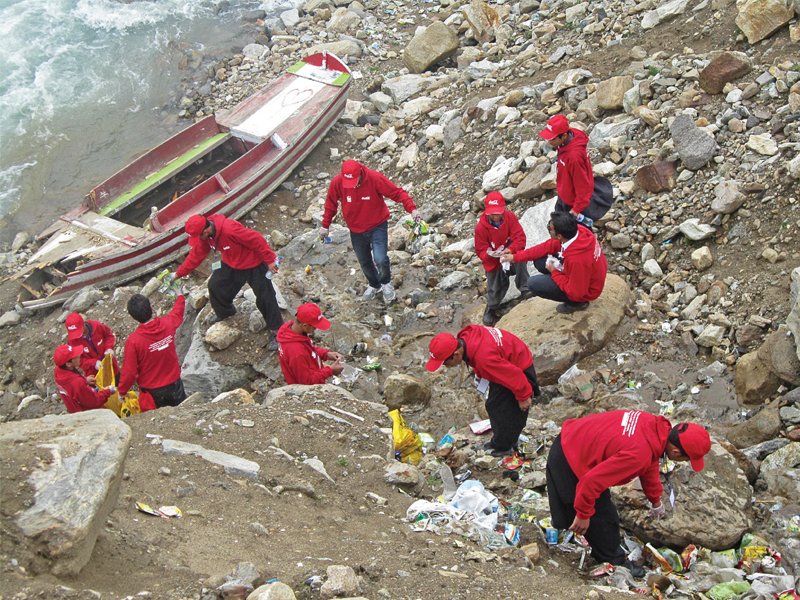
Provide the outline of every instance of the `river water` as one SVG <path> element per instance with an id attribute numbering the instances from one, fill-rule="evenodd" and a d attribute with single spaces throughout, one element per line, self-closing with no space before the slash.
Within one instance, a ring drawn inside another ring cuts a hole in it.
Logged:
<path id="1" fill-rule="evenodd" d="M 8 242 L 20 229 L 34 234 L 67 210 L 77 205 L 88 191 L 142 153 L 187 124 L 176 119 L 180 83 L 193 75 L 185 66 L 187 55 L 193 53 L 208 57 L 225 57 L 252 40 L 252 23 L 246 34 L 243 12 L 261 8 L 271 14 L 286 7 L 286 0 L 0 0 L 0 244 Z"/>

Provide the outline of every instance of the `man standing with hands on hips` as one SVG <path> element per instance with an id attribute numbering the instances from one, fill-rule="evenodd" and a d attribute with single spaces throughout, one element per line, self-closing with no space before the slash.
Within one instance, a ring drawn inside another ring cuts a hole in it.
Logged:
<path id="1" fill-rule="evenodd" d="M 352 246 L 368 284 L 361 300 L 370 301 L 381 291 L 385 303 L 389 304 L 395 300 L 396 294 L 391 282 L 390 263 L 388 256 L 388 222 L 390 215 L 385 198 L 401 203 L 405 209 L 416 220 L 420 219 L 415 204 L 407 192 L 393 183 L 381 173 L 370 169 L 355 160 L 345 160 L 340 173 L 334 176 L 329 186 L 319 236 L 324 239 L 328 234 L 330 225 L 341 202 L 343 219 L 350 232 Z"/>
<path id="2" fill-rule="evenodd" d="M 212 265 L 212 274 L 208 284 L 210 303 L 215 313 L 208 322 L 212 324 L 228 318 L 236 313 L 233 300 L 246 282 L 250 284 L 256 298 L 256 305 L 271 333 L 267 345 L 269 351 L 278 351 L 276 334 L 283 322 L 270 274 L 278 272 L 277 256 L 262 234 L 220 214 L 207 217 L 197 214 L 190 217 L 185 224 L 185 230 L 189 237 L 190 253 L 174 274 L 178 278 L 185 277 L 198 267 L 210 252 L 214 251 L 215 259 Z"/>

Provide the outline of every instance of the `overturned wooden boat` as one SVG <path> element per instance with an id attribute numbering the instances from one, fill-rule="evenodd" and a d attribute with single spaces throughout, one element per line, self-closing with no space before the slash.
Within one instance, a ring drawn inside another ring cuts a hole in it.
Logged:
<path id="1" fill-rule="evenodd" d="M 230 218 L 240 218 L 276 189 L 325 136 L 344 110 L 351 77 L 348 67 L 335 55 L 325 52 L 312 55 L 290 67 L 284 74 L 225 113 L 203 118 L 154 148 L 90 191 L 80 206 L 66 214 L 37 237 L 45 241 L 17 277 L 22 287 L 20 302 L 26 308 L 35 309 L 61 304 L 84 286 L 110 287 L 135 279 L 181 257 L 189 250 L 183 225 L 191 214 L 222 214 Z"/>

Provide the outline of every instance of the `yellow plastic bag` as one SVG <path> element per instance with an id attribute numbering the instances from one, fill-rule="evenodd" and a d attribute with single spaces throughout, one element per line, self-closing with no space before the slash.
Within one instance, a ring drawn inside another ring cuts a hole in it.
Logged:
<path id="1" fill-rule="evenodd" d="M 119 417 L 126 417 L 132 414 L 137 414 L 141 412 L 138 400 L 138 394 L 134 391 L 128 391 L 124 399 L 120 399 L 118 392 L 114 392 L 108 399 L 104 407 L 114 411 Z M 96 373 L 95 384 L 100 390 L 111 386 L 116 385 L 114 372 L 112 355 L 108 354 L 103 357 L 100 370 Z"/>
<path id="2" fill-rule="evenodd" d="M 396 408 L 388 413 L 393 423 L 392 427 L 394 448 L 396 458 L 402 462 L 408 463 L 416 465 L 421 461 L 423 444 L 419 435 L 405 425 L 404 420 Z"/>

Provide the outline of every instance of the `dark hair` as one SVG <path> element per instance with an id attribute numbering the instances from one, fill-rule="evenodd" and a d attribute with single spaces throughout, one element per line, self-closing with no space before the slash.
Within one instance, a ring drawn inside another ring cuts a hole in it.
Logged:
<path id="1" fill-rule="evenodd" d="M 688 456 L 680 443 L 679 434 L 685 431 L 688 427 L 688 423 L 680 423 L 682 424 L 675 425 L 670 431 L 668 435 L 668 441 L 678 448 L 678 449 L 684 456 Z"/>
<path id="2" fill-rule="evenodd" d="M 127 310 L 130 316 L 140 323 L 145 323 L 152 318 L 152 308 L 148 298 L 140 294 L 134 294 L 129 300 L 127 304 Z"/>
<path id="3" fill-rule="evenodd" d="M 551 213 L 551 220 L 555 233 L 569 239 L 573 238 L 577 233 L 577 220 L 569 212 L 559 212 L 561 211 Z"/>

